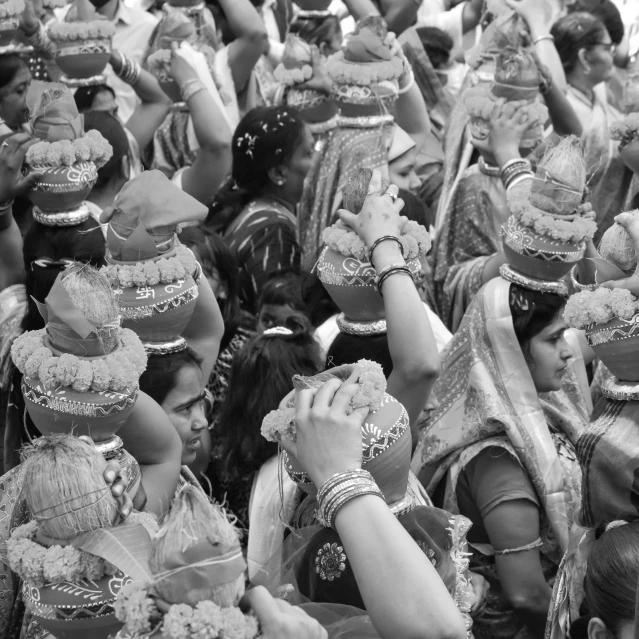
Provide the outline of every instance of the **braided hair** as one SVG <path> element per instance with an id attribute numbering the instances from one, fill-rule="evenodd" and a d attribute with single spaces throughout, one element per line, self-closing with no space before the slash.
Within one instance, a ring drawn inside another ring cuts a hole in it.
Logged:
<path id="1" fill-rule="evenodd" d="M 257 107 L 248 112 L 237 126 L 232 143 L 232 170 L 230 178 L 222 185 L 213 202 L 207 221 L 215 230 L 224 231 L 237 217 L 250 201 L 262 195 L 271 182 L 268 172 L 275 166 L 288 163 L 303 140 L 305 123 L 295 109 L 284 106 L 275 107 Z"/>

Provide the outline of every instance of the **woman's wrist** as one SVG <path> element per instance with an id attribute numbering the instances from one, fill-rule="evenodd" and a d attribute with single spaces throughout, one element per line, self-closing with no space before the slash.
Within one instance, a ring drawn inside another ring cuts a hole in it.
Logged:
<path id="1" fill-rule="evenodd" d="M 393 241 L 386 241 L 380 243 L 375 249 L 372 256 L 372 264 L 378 272 L 390 265 L 395 264 L 405 265 L 405 261 L 402 255 L 399 244 Z"/>
<path id="2" fill-rule="evenodd" d="M 521 155 L 518 147 L 514 144 L 498 145 L 494 150 L 494 157 L 497 164 L 501 169 L 508 161 L 521 158 Z"/>

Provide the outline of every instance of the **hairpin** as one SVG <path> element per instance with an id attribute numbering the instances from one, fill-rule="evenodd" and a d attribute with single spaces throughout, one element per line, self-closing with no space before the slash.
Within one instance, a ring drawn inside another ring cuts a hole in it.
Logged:
<path id="1" fill-rule="evenodd" d="M 628 522 L 624 520 L 616 520 L 608 523 L 605 529 L 605 532 L 609 532 L 609 531 L 622 526 L 628 524 Z"/>
<path id="2" fill-rule="evenodd" d="M 285 327 L 281 326 L 277 326 L 265 330 L 263 333 L 264 336 L 288 336 L 293 335 L 293 331 Z"/>

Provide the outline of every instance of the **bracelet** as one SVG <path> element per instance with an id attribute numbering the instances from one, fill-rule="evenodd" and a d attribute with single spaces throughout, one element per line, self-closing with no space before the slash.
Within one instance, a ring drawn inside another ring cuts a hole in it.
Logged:
<path id="1" fill-rule="evenodd" d="M 521 158 L 515 158 L 506 162 L 500 169 L 499 173 L 500 177 L 504 183 L 508 181 L 509 176 L 515 173 L 519 173 L 522 169 L 530 170 L 530 165 L 528 161 Z"/>
<path id="2" fill-rule="evenodd" d="M 410 78 L 407 84 L 401 88 L 398 89 L 398 93 L 399 95 L 403 94 L 407 92 L 412 88 L 415 83 L 415 78 L 414 73 L 411 68 L 410 73 Z"/>
<path id="3" fill-rule="evenodd" d="M 135 84 L 139 78 L 141 72 L 141 68 L 139 64 L 118 51 L 117 54 L 119 56 L 121 63 L 121 68 L 116 74 L 121 80 L 130 85 Z"/>
<path id="4" fill-rule="evenodd" d="M 414 283 L 414 277 L 407 265 L 394 264 L 386 267 L 382 270 L 380 274 L 375 277 L 374 284 L 375 288 L 379 294 L 383 296 L 382 285 L 387 278 L 397 273 L 404 273 L 410 276 Z"/>
<path id="5" fill-rule="evenodd" d="M 184 102 L 188 102 L 188 100 L 198 93 L 206 89 L 205 85 L 198 79 L 194 79 L 188 81 L 184 84 L 180 90 L 182 98 Z"/>
<path id="6" fill-rule="evenodd" d="M 391 240 L 397 242 L 398 246 L 399 245 L 402 256 L 402 258 L 405 258 L 403 245 L 401 241 L 398 237 L 390 235 L 385 235 L 375 240 L 372 244 L 369 250 L 369 261 L 372 264 L 373 253 L 376 247 L 382 242 Z"/>
<path id="7" fill-rule="evenodd" d="M 337 473 L 329 478 L 321 487 L 317 496 L 318 509 L 317 516 L 320 522 L 327 527 L 334 527 L 335 518 L 340 509 L 349 501 L 357 497 L 370 494 L 378 496 L 383 499 L 383 495 L 370 473 L 362 469 L 354 469 Z"/>
<path id="8" fill-rule="evenodd" d="M 570 270 L 570 280 L 572 285 L 576 291 L 580 292 L 585 290 L 592 291 L 596 290 L 597 286 L 597 283 L 589 284 L 582 284 L 576 279 L 577 271 L 577 264 Z"/>
<path id="9" fill-rule="evenodd" d="M 546 34 L 548 35 L 544 35 L 540 36 L 533 40 L 532 44 L 533 46 L 540 42 L 545 40 L 549 40 L 553 42 L 555 41 L 554 36 L 550 35 L 552 34 Z"/>
<path id="10" fill-rule="evenodd" d="M 522 181 L 526 180 L 534 178 L 533 172 L 523 171 L 512 178 L 505 187 L 507 192 L 509 191 Z"/>

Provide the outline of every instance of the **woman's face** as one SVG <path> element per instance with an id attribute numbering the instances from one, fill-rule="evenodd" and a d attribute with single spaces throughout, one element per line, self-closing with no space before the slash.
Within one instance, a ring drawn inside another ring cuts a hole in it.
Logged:
<path id="1" fill-rule="evenodd" d="M 299 202 L 301 198 L 306 177 L 311 167 L 314 154 L 314 139 L 308 126 L 305 125 L 300 141 L 291 158 L 287 166 L 288 172 L 284 187 L 291 202 Z"/>
<path id="2" fill-rule="evenodd" d="M 199 367 L 189 365 L 182 368 L 176 376 L 176 384 L 167 395 L 161 406 L 179 435 L 182 442 L 182 464 L 187 465 L 193 463 L 202 444 L 201 440 L 204 430 L 208 425 L 205 414 L 204 397 L 204 386 L 202 373 Z"/>
<path id="3" fill-rule="evenodd" d="M 602 37 L 600 42 L 588 48 L 584 55 L 586 63 L 586 76 L 593 86 L 606 81 L 611 77 L 613 71 L 615 47 L 607 31 Z"/>
<path id="4" fill-rule="evenodd" d="M 567 327 L 563 319 L 563 314 L 560 312 L 551 323 L 529 341 L 527 362 L 537 393 L 549 392 L 559 390 L 562 385 L 562 379 L 567 369 L 568 361 L 572 355 L 565 335 Z"/>
<path id="5" fill-rule="evenodd" d="M 26 65 L 22 65 L 11 82 L 4 86 L 0 91 L 0 116 L 10 128 L 17 129 L 28 120 L 29 112 L 27 105 L 27 94 L 31 81 L 31 73 Z"/>
<path id="6" fill-rule="evenodd" d="M 418 177 L 415 170 L 417 157 L 417 148 L 413 147 L 390 163 L 389 162 L 390 182 L 400 188 L 414 193 L 421 187 L 421 182 Z"/>

